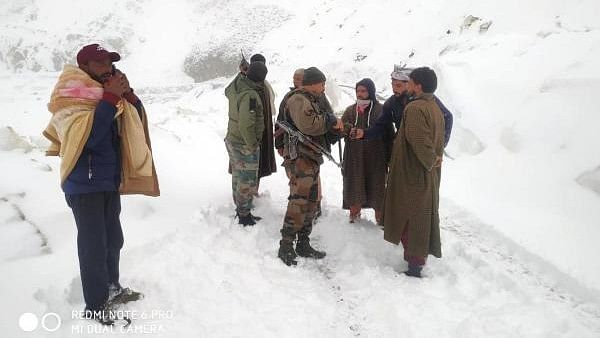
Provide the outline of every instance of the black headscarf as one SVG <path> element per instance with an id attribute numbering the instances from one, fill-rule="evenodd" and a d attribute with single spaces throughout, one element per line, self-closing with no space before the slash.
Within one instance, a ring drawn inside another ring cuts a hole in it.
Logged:
<path id="1" fill-rule="evenodd" d="M 376 90 L 374 82 L 369 78 L 365 78 L 356 83 L 355 89 L 359 86 L 363 86 L 367 88 L 369 96 L 368 100 L 376 100 Z"/>

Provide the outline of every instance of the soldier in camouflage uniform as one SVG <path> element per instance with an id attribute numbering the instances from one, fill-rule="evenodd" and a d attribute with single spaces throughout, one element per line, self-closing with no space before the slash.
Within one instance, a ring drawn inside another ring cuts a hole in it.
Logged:
<path id="1" fill-rule="evenodd" d="M 302 83 L 304 75 L 304 68 L 298 68 L 293 75 L 293 83 L 294 87 L 291 87 L 289 92 L 285 94 L 280 104 L 277 117 L 277 121 L 281 121 L 285 115 L 286 104 L 289 97 L 302 87 Z M 317 102 L 321 111 L 327 113 L 329 112 L 333 113 L 333 110 L 325 94 L 318 97 Z M 278 126 L 275 126 L 275 133 L 276 135 L 274 143 L 276 149 L 279 155 L 283 157 L 284 143 L 284 135 L 282 134 L 277 135 Z M 318 190 L 319 191 L 318 198 L 317 209 L 315 214 L 314 221 L 322 214 L 321 208 L 322 196 L 321 186 L 319 177 Z"/>
<path id="2" fill-rule="evenodd" d="M 254 225 L 260 218 L 251 214 L 253 196 L 257 188 L 260 151 L 260 143 L 264 129 L 263 113 L 264 109 L 258 91 L 263 84 L 268 70 L 263 62 L 254 62 L 249 67 L 246 75 L 240 75 L 226 88 L 225 93 L 229 101 L 229 116 L 228 129 L 225 141 L 232 171 L 232 183 L 233 199 L 236 206 L 236 212 L 239 219 L 239 223 L 245 226 Z"/>
<path id="3" fill-rule="evenodd" d="M 286 265 L 295 265 L 297 256 L 319 259 L 323 258 L 326 254 L 311 247 L 309 238 L 319 198 L 318 187 L 320 166 L 323 162 L 322 155 L 309 148 L 296 140 L 292 139 L 286 134 L 284 138 L 284 146 L 283 155 L 285 159 L 283 164 L 290 182 L 290 194 L 288 198 L 288 205 L 281 232 L 282 236 L 278 256 Z M 325 146 L 325 134 L 330 131 L 343 129 L 343 123 L 330 112 L 324 111 L 319 104 L 319 97 L 324 94 L 325 75 L 315 67 L 311 67 L 304 70 L 303 87 L 295 91 L 286 102 L 283 119 L 296 127 L 299 131 Z M 296 250 L 293 246 L 297 236 Z"/>

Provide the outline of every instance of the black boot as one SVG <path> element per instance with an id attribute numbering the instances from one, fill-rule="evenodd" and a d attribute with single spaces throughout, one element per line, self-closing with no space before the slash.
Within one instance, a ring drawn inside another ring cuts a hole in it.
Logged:
<path id="1" fill-rule="evenodd" d="M 247 226 L 252 226 L 256 224 L 256 222 L 253 216 L 249 212 L 249 214 L 244 216 L 240 215 L 238 215 L 238 220 L 239 218 L 238 224 L 242 224 L 244 227 Z"/>
<path id="2" fill-rule="evenodd" d="M 280 240 L 280 246 L 278 254 L 278 256 L 287 266 L 296 265 L 297 265 L 296 257 L 297 257 L 295 250 L 294 252 L 293 242 L 284 240 Z"/>
<path id="3" fill-rule="evenodd" d="M 254 215 L 251 212 L 250 214 L 251 218 L 256 222 L 260 221 L 261 219 L 262 221 L 262 217 Z M 236 210 L 236 217 L 240 218 L 240 216 L 238 212 Z"/>
<path id="4" fill-rule="evenodd" d="M 113 326 L 115 323 L 115 313 L 111 306 L 107 302 L 103 306 L 93 309 L 87 306 L 85 307 L 84 314 L 84 318 L 87 319 L 93 320 L 103 325 L 108 326 Z"/>
<path id="5" fill-rule="evenodd" d="M 123 288 L 119 283 L 111 283 L 108 288 L 109 290 L 109 294 L 107 304 L 112 306 L 118 304 L 124 304 L 129 302 L 136 301 L 143 299 L 144 295 L 140 292 L 131 289 L 127 287 Z"/>
<path id="6" fill-rule="evenodd" d="M 101 324 L 107 326 L 111 326 L 115 325 L 117 321 L 122 322 L 124 328 L 131 324 L 131 320 L 127 314 L 122 313 L 114 308 L 115 304 L 111 304 L 107 301 L 104 305 L 96 309 L 93 309 L 87 306 L 84 311 L 84 319 L 90 319 L 96 321 Z"/>
<path id="7" fill-rule="evenodd" d="M 304 257 L 317 259 L 321 259 L 326 256 L 326 252 L 322 251 L 315 250 L 310 244 L 310 238 L 302 236 L 304 237 L 299 237 L 296 246 L 296 252 L 299 256 Z"/>
<path id="8" fill-rule="evenodd" d="M 421 266 L 410 266 L 409 264 L 409 267 L 407 271 L 404 271 L 404 274 L 407 276 L 411 277 L 422 278 L 421 274 L 422 268 Z"/>

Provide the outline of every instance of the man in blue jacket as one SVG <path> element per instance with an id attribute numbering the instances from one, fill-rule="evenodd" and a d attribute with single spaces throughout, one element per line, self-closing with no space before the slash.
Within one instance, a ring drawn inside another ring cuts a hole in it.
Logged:
<path id="1" fill-rule="evenodd" d="M 406 69 L 396 65 L 391 75 L 393 95 L 384 103 L 381 116 L 378 119 L 369 129 L 355 129 L 351 135 L 358 139 L 373 139 L 384 136 L 387 128 L 393 124 L 397 131 L 400 127 L 404 109 L 411 99 L 407 92 L 407 87 L 409 80 L 409 74 L 412 69 Z M 436 96 L 433 97 L 443 114 L 445 123 L 444 138 L 444 147 L 448 144 L 451 134 L 453 122 L 453 115 Z"/>
<path id="2" fill-rule="evenodd" d="M 115 52 L 109 52 L 97 44 L 84 46 L 77 55 L 78 68 L 86 74 L 79 71 L 75 72 L 82 83 L 88 82 L 94 84 L 89 78 L 94 79 L 96 87 L 87 87 L 83 86 L 75 91 L 70 87 L 70 93 L 79 100 L 87 100 L 93 98 L 97 104 L 93 113 L 93 120 L 89 134 L 80 155 L 73 168 L 62 184 L 67 203 L 72 210 L 77 228 L 77 244 L 81 278 L 86 307 L 85 315 L 107 325 L 113 325 L 113 320 L 105 316 L 106 311 L 113 304 L 141 299 L 141 294 L 130 289 L 121 287 L 119 280 L 119 270 L 120 252 L 124 242 L 120 219 L 121 204 L 119 188 L 121 184 L 122 162 L 119 132 L 116 117 L 118 102 L 124 99 L 136 107 L 141 119 L 145 121 L 142 103 L 130 87 L 127 76 L 114 68 L 113 63 L 120 60 L 120 55 Z M 98 97 L 93 97 L 92 93 L 98 93 Z"/>

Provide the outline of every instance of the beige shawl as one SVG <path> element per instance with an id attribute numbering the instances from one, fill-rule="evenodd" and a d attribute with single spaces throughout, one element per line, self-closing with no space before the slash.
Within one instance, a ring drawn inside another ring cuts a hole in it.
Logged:
<path id="1" fill-rule="evenodd" d="M 48 108 L 52 115 L 51 120 L 42 134 L 52 142 L 46 153 L 49 156 L 61 156 L 60 175 L 62 184 L 71 172 L 80 156 L 91 131 L 96 107 L 103 94 L 103 89 L 101 84 L 94 80 L 86 73 L 77 67 L 70 65 L 66 65 L 52 93 Z M 154 166 L 145 112 L 139 114 L 136 108 L 125 99 L 118 101 L 116 117 L 121 138 L 122 172 L 122 182 L 120 188 L 121 194 L 143 194 L 153 196 L 159 196 L 158 183 Z"/>

